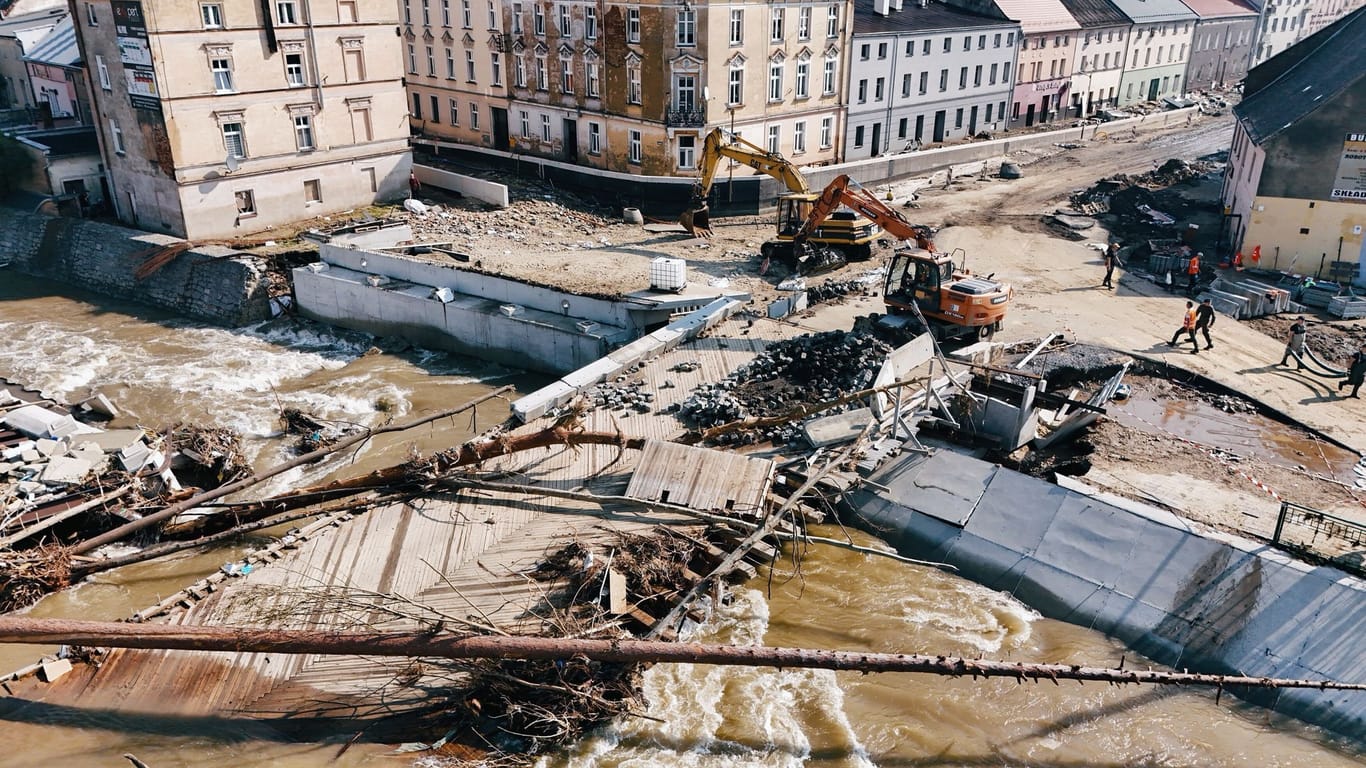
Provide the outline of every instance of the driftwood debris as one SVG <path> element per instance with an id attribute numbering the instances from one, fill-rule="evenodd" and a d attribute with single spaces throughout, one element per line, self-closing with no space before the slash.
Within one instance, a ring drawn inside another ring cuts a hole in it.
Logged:
<path id="1" fill-rule="evenodd" d="M 928 655 L 838 651 L 756 646 L 735 646 L 619 639 L 552 638 L 498 635 L 450 636 L 434 635 L 429 631 L 395 633 L 373 632 L 339 632 L 78 621 L 0 616 L 0 643 L 49 644 L 150 649 L 305 654 L 358 655 L 467 659 L 480 658 L 557 660 L 578 657 L 613 663 L 686 663 L 731 666 L 828 669 L 840 671 L 921 673 L 955 677 L 1010 678 L 1020 681 L 1097 681 L 1106 683 L 1366 691 L 1366 683 L 1093 667 L 1081 665 L 1011 662 Z"/>

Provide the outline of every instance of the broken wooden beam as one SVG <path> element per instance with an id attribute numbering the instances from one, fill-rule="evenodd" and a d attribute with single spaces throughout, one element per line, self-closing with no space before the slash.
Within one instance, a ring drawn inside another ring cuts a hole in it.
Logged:
<path id="1" fill-rule="evenodd" d="M 907 672 L 962 677 L 1049 681 L 1069 680 L 1117 683 L 1366 691 L 1366 683 L 1094 667 L 1071 664 L 1008 662 L 946 656 L 821 650 L 756 646 L 736 646 L 620 639 L 603 640 L 497 635 L 456 636 L 417 632 L 344 632 L 79 621 L 0 616 L 0 643 L 51 644 L 145 649 L 472 659 L 477 658 L 557 660 L 579 657 L 610 663 L 686 663 L 731 666 L 826 669 L 867 672 Z"/>

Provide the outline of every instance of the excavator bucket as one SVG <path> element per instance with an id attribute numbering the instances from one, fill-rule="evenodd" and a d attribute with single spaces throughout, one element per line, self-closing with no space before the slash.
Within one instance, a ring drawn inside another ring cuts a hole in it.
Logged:
<path id="1" fill-rule="evenodd" d="M 712 233 L 708 207 L 704 205 L 686 210 L 679 216 L 679 222 L 688 233 L 696 237 L 710 237 Z"/>

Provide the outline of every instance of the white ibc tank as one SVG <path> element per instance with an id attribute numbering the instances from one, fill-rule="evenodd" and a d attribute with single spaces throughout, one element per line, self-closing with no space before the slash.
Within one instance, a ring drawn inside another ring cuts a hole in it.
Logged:
<path id="1" fill-rule="evenodd" d="M 651 289 L 663 291 L 682 291 L 686 286 L 686 261 L 682 259 L 659 257 L 651 261 L 649 273 Z"/>

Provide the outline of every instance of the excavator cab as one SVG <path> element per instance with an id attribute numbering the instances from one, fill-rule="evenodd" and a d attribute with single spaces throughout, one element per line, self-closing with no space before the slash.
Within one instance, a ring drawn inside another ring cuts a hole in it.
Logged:
<path id="1" fill-rule="evenodd" d="M 884 294 L 889 303 L 893 301 L 900 304 L 916 303 L 925 311 L 937 311 L 939 307 L 940 289 L 954 280 L 953 264 L 950 259 L 920 248 L 897 251 L 889 265 Z"/>
<path id="2" fill-rule="evenodd" d="M 778 199 L 778 211 L 777 232 L 780 237 L 791 238 L 798 232 L 809 215 L 814 200 L 816 196 L 812 194 L 787 194 Z"/>

